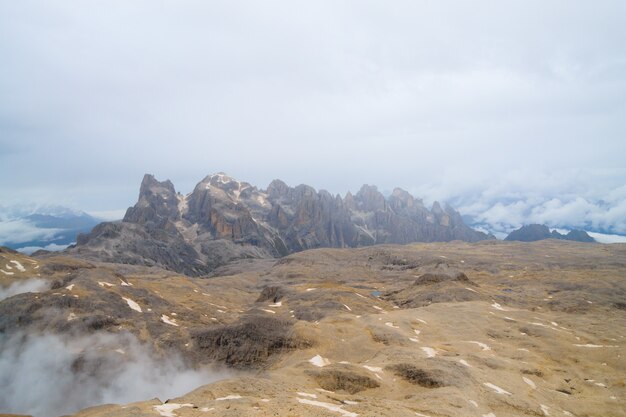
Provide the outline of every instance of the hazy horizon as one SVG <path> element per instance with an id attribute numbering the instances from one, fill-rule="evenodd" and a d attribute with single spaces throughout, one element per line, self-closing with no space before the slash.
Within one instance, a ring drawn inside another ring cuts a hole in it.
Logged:
<path id="1" fill-rule="evenodd" d="M 151 172 L 160 180 L 170 179 L 183 194 L 206 175 L 220 171 L 263 188 L 276 177 L 293 186 L 303 183 L 335 193 L 356 192 L 364 182 L 387 192 L 398 186 L 427 201 L 445 201 L 478 223 L 501 229 L 523 223 L 579 226 L 590 225 L 607 233 L 626 234 L 626 130 L 626 58 L 623 2 L 514 2 L 508 3 L 439 1 L 357 2 L 199 2 L 78 2 L 0 1 L 0 50 L 5 64 L 0 68 L 0 205 L 54 204 L 96 213 L 118 213 L 135 203 L 142 174 Z"/>

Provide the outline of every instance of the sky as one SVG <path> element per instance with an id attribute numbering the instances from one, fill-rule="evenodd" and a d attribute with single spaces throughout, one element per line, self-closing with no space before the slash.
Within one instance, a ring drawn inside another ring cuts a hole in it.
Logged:
<path id="1" fill-rule="evenodd" d="M 388 193 L 398 185 L 428 202 L 447 201 L 480 226 L 499 233 L 532 221 L 556 226 L 577 226 L 608 233 L 626 234 L 626 34 L 624 1 L 451 1 L 447 0 L 375 1 L 163 1 L 159 0 L 63 1 L 0 0 L 0 205 L 53 204 L 114 216 L 135 202 L 143 173 L 170 180 L 185 194 L 207 174 L 221 172 L 264 188 L 276 177 L 293 186 L 303 183 L 341 194 L 369 183 Z"/>

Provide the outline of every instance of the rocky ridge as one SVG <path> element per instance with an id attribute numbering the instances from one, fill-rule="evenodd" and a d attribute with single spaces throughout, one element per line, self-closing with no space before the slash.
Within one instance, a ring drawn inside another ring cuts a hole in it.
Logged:
<path id="1" fill-rule="evenodd" d="M 195 276 L 207 274 L 217 267 L 236 259 L 278 257 L 308 249 L 326 247 L 339 248 L 368 246 L 378 244 L 445 241 L 459 240 L 474 242 L 492 238 L 465 225 L 459 213 L 449 206 L 435 202 L 430 210 L 418 199 L 398 187 L 387 199 L 375 186 L 365 185 L 354 195 L 350 193 L 343 197 L 305 185 L 291 187 L 279 180 L 273 180 L 265 191 L 221 173 L 205 177 L 188 196 L 177 193 L 170 180 L 159 182 L 154 176 L 146 174 L 143 179 L 137 204 L 128 210 L 122 222 L 99 224 L 91 233 L 79 236 L 77 246 L 69 252 L 86 258 L 143 265 L 154 265 Z"/>
<path id="2" fill-rule="evenodd" d="M 585 231 L 579 230 L 572 230 L 566 234 L 562 234 L 555 230 L 551 231 L 547 226 L 538 224 L 532 224 L 530 225 L 525 225 L 518 229 L 511 232 L 505 239 L 508 241 L 518 241 L 529 242 L 547 239 L 555 239 L 591 243 L 595 242 L 595 239 L 588 235 Z"/>

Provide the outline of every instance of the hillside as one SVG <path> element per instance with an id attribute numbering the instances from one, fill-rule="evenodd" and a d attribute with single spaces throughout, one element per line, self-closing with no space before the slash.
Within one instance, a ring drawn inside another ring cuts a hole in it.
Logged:
<path id="1" fill-rule="evenodd" d="M 5 337 L 1 351 L 14 353 L 10 368 L 2 371 L 16 377 L 3 391 L 17 388 L 29 380 L 52 381 L 58 385 L 24 405 L 10 402 L 21 397 L 13 394 L 0 401 L 0 410 L 45 415 L 68 413 L 99 403 L 121 403 L 90 408 L 75 415 L 84 417 L 137 415 L 154 416 L 375 416 L 519 416 L 536 415 L 623 416 L 625 352 L 626 245 L 589 245 L 573 242 L 549 240 L 538 242 L 421 243 L 403 246 L 388 245 L 351 249 L 319 249 L 300 252 L 277 260 L 242 260 L 215 270 L 211 280 L 188 277 L 157 268 L 82 261 L 59 255 L 19 262 L 36 265 L 51 289 L 16 295 L 0 302 L 0 331 Z M 33 357 L 28 354 L 45 342 L 48 355 Z M 177 380 L 178 392 L 166 383 Z M 59 375 L 72 375 L 72 379 L 59 379 Z M 139 393 L 133 387 L 147 387 Z"/>

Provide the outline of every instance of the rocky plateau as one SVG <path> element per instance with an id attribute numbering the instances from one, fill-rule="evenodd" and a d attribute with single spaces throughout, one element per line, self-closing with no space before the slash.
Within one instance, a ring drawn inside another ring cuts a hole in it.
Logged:
<path id="1" fill-rule="evenodd" d="M 174 356 L 180 357 L 179 373 L 205 369 L 206 379 L 179 395 L 155 398 L 155 393 L 120 403 L 126 384 L 114 399 L 98 397 L 98 392 L 64 391 L 58 381 L 40 379 L 28 389 L 35 390 L 42 383 L 48 393 L 59 393 L 56 403 L 34 402 L 26 409 L 11 405 L 18 388 L 1 375 L 0 412 L 29 413 L 39 417 L 67 414 L 83 417 L 147 416 L 336 416 L 340 417 L 373 416 L 625 416 L 626 389 L 626 244 L 596 245 L 556 240 L 527 243 L 485 240 L 477 243 L 455 242 L 368 246 L 359 248 L 322 248 L 298 252 L 276 259 L 240 259 L 212 269 L 211 278 L 191 276 L 158 267 L 89 260 L 66 253 L 29 257 L 7 250 L 0 251 L 0 285 L 5 289 L 34 279 L 43 280 L 46 286 L 6 296 L 0 303 L 0 351 L 8 339 L 18 344 L 13 362 L 29 349 L 29 339 L 37 335 L 98 340 L 102 342 L 65 349 L 67 372 L 85 385 L 90 378 L 101 377 L 103 390 L 111 378 L 142 360 L 130 339 L 158 363 Z M 19 372 L 39 372 L 32 363 Z M 178 221 L 164 217 L 162 228 Z M 138 216 L 131 208 L 127 217 Z"/>

